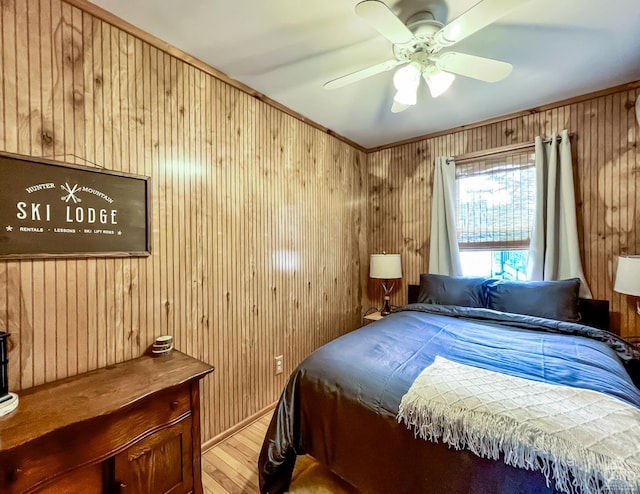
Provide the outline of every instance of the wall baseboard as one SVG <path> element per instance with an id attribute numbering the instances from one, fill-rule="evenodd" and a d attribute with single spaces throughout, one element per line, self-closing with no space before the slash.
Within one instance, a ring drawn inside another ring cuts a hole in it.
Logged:
<path id="1" fill-rule="evenodd" d="M 275 409 L 277 402 L 275 402 L 253 414 L 232 427 L 208 440 L 203 442 L 201 450 L 203 454 L 219 443 L 250 425 L 254 422 Z"/>

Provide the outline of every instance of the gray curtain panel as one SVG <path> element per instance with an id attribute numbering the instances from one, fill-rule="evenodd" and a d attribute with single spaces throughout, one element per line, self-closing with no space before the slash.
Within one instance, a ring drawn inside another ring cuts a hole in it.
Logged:
<path id="1" fill-rule="evenodd" d="M 455 164 L 452 158 L 439 157 L 435 159 L 434 182 L 432 198 L 430 252 L 429 261 L 429 273 L 445 275 L 462 275 L 462 271 L 456 231 L 456 189 Z"/>
<path id="2" fill-rule="evenodd" d="M 535 139 L 536 173 L 536 209 L 529 251 L 528 279 L 535 281 L 577 278 L 581 280 L 579 295 L 583 298 L 592 298 L 591 293 L 583 272 L 580 255 L 577 226 L 574 182 L 570 140 L 567 130 L 562 130 L 559 140 L 555 135 L 548 141 L 538 135 Z"/>

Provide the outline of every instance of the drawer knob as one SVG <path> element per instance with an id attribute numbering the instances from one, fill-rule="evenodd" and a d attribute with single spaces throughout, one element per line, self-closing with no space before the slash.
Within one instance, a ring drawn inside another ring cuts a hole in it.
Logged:
<path id="1" fill-rule="evenodd" d="M 22 475 L 24 470 L 18 467 L 17 467 L 13 469 L 12 469 L 9 476 L 11 481 L 15 481 L 19 479 Z"/>
<path id="2" fill-rule="evenodd" d="M 170 402 L 170 406 L 171 410 L 177 410 L 179 406 L 179 401 L 175 400 Z"/>
<path id="3" fill-rule="evenodd" d="M 121 482 L 119 482 L 117 488 L 118 486 L 118 492 L 123 492 L 126 488 L 127 487 L 125 483 Z"/>

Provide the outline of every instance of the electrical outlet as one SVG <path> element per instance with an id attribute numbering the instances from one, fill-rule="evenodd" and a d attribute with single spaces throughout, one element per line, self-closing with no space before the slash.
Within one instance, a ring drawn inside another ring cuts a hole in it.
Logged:
<path id="1" fill-rule="evenodd" d="M 275 374 L 277 375 L 283 373 L 283 357 L 284 356 L 280 355 L 275 357 Z"/>

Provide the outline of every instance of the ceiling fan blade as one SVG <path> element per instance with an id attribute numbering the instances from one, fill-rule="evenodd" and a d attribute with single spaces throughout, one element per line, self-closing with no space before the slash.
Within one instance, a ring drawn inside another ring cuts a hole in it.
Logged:
<path id="1" fill-rule="evenodd" d="M 373 66 L 368 67 L 332 80 L 323 85 L 323 89 L 336 89 L 358 81 L 369 77 L 392 69 L 403 62 L 393 59 L 395 60 L 389 60 Z"/>
<path id="2" fill-rule="evenodd" d="M 431 58 L 435 62 L 437 67 L 444 71 L 488 82 L 497 82 L 507 77 L 511 72 L 513 68 L 511 64 L 506 62 L 496 60 L 462 53 L 448 52 L 436 57 Z"/>
<path id="3" fill-rule="evenodd" d="M 483 0 L 448 24 L 438 31 L 435 35 L 435 40 L 437 44 L 437 49 L 452 45 L 492 23 L 515 8 L 529 1 L 530 0 Z"/>
<path id="4" fill-rule="evenodd" d="M 413 34 L 399 18 L 383 3 L 377 0 L 366 0 L 359 3 L 355 6 L 355 10 L 356 14 L 371 24 L 377 31 L 394 44 L 401 44 L 409 42 L 414 38 Z"/>

